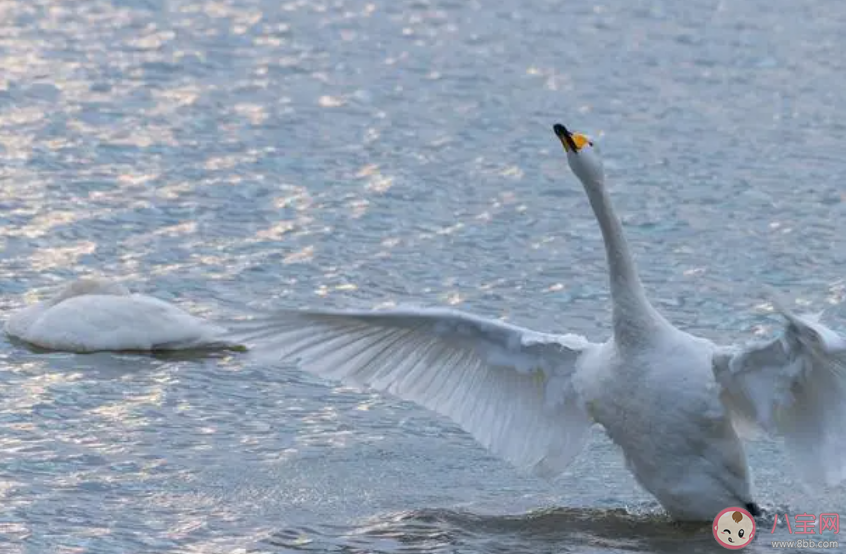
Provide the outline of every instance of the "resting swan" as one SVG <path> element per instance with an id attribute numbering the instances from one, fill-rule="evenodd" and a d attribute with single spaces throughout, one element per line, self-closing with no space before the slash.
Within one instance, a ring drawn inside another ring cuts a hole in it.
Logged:
<path id="1" fill-rule="evenodd" d="M 9 336 L 43 349 L 84 353 L 103 351 L 156 351 L 210 349 L 228 349 L 243 350 L 243 347 L 225 337 L 226 330 L 189 314 L 176 306 L 150 296 L 132 294 L 121 284 L 100 279 L 84 278 L 68 284 L 54 297 L 27 307 L 13 314 L 5 323 L 5 331 Z"/>
<path id="2" fill-rule="evenodd" d="M 722 347 L 676 328 L 649 303 L 607 191 L 602 163 L 590 139 L 556 124 L 553 129 L 564 148 L 570 167 L 583 185 L 602 232 L 610 274 L 613 336 L 599 345 L 578 336 L 546 334 L 453 310 L 408 308 L 374 311 L 288 310 L 241 322 L 240 336 L 258 347 L 256 352 L 300 362 L 303 368 L 320 376 L 391 393 L 452 418 L 489 450 L 518 466 L 546 476 L 558 476 L 583 446 L 589 425 L 599 423 L 622 450 L 626 464 L 641 485 L 677 520 L 711 521 L 725 507 L 744 507 L 757 516 L 744 449 L 738 430 L 750 422 L 771 433 L 781 435 L 802 472 L 830 485 L 844 477 L 846 454 L 846 341 L 813 317 L 796 315 L 778 307 L 787 322 L 779 337 L 743 347 Z"/>

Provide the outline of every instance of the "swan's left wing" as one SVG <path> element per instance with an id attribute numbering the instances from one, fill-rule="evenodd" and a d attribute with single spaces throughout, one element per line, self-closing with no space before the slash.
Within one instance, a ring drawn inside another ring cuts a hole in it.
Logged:
<path id="1" fill-rule="evenodd" d="M 783 435 L 788 452 L 809 482 L 819 484 L 834 484 L 846 477 L 846 353 L 846 339 L 819 322 L 819 316 L 799 316 L 780 308 L 787 321 L 782 334 L 775 339 L 741 348 L 728 348 L 718 351 L 714 359 L 714 374 L 720 386 L 723 403 L 739 421 L 752 421 L 771 434 Z"/>
<path id="2" fill-rule="evenodd" d="M 537 333 L 501 322 L 446 309 L 405 308 L 380 311 L 282 311 L 265 318 L 233 324 L 236 339 L 252 346 L 253 355 L 300 362 L 304 369 L 321 376 L 390 393 L 451 418 L 486 448 L 515 465 L 551 478 L 561 473 L 581 447 L 590 423 L 570 381 L 578 358 L 589 343 L 581 337 Z"/>

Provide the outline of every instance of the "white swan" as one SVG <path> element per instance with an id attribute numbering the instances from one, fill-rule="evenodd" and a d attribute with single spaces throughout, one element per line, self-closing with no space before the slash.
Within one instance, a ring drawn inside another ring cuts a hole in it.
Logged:
<path id="1" fill-rule="evenodd" d="M 102 351 L 159 351 L 205 349 L 225 349 L 244 350 L 243 346 L 226 338 L 226 330 L 194 316 L 171 304 L 150 296 L 131 294 L 122 284 L 99 279 L 84 278 L 70 283 L 52 298 L 29 306 L 11 315 L 5 324 L 4 330 L 11 337 L 44 349 L 82 353 Z"/>
<path id="2" fill-rule="evenodd" d="M 757 516 L 743 445 L 735 428 L 751 422 L 768 431 L 784 435 L 786 445 L 806 477 L 812 476 L 830 484 L 843 478 L 846 459 L 846 341 L 812 317 L 799 317 L 780 308 L 788 323 L 779 338 L 745 347 L 721 347 L 675 328 L 648 301 L 606 190 L 602 164 L 590 140 L 557 124 L 553 129 L 564 146 L 570 167 L 582 182 L 603 234 L 613 303 L 613 338 L 595 345 L 578 336 L 545 334 L 451 310 L 402 308 L 383 311 L 285 311 L 241 323 L 240 336 L 258 347 L 257 351 L 301 362 L 306 371 L 391 393 L 450 417 L 493 452 L 517 465 L 544 475 L 559 475 L 581 448 L 590 423 L 599 423 L 623 452 L 628 467 L 642 486 L 656 497 L 672 517 L 681 520 L 711 520 L 725 507 L 743 506 Z"/>

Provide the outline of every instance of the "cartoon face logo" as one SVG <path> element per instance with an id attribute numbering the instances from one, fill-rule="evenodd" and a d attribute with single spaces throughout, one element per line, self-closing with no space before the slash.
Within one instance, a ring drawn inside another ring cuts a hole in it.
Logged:
<path id="1" fill-rule="evenodd" d="M 723 509 L 716 517 L 712 526 L 715 539 L 724 548 L 737 550 L 746 547 L 754 536 L 756 528 L 755 521 L 747 510 L 737 507 Z"/>

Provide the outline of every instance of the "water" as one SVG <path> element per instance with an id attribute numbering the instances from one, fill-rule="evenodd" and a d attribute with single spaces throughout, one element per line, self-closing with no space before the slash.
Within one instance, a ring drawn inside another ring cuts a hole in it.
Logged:
<path id="1" fill-rule="evenodd" d="M 389 301 L 454 306 L 544 330 L 574 331 L 600 341 L 608 332 L 606 276 L 598 229 L 550 128 L 556 120 L 600 138 L 613 193 L 651 295 L 666 314 L 691 331 L 725 342 L 768 334 L 776 323 L 762 304 L 760 284 L 771 284 L 810 310 L 828 308 L 835 324 L 843 322 L 846 211 L 844 150 L 846 7 L 830 2 L 721 1 L 494 2 L 325 0 L 109 1 L 10 0 L 0 5 L 0 307 L 8 313 L 78 275 L 105 275 L 209 317 L 226 318 L 245 306 L 368 306 Z M 397 400 L 331 386 L 289 368 L 264 368 L 237 355 L 203 358 L 35 353 L 3 339 L 0 352 L 0 540 L 7 553 L 462 552 L 714 552 L 709 527 L 671 525 L 623 467 L 621 454 L 599 432 L 566 474 L 554 485 L 520 474 L 489 455 L 448 421 Z M 805 492 L 777 442 L 761 440 L 749 446 L 757 500 L 768 509 L 750 552 L 770 552 L 770 538 L 791 538 L 783 527 L 769 533 L 776 513 L 846 511 L 842 488 L 822 495 Z"/>

